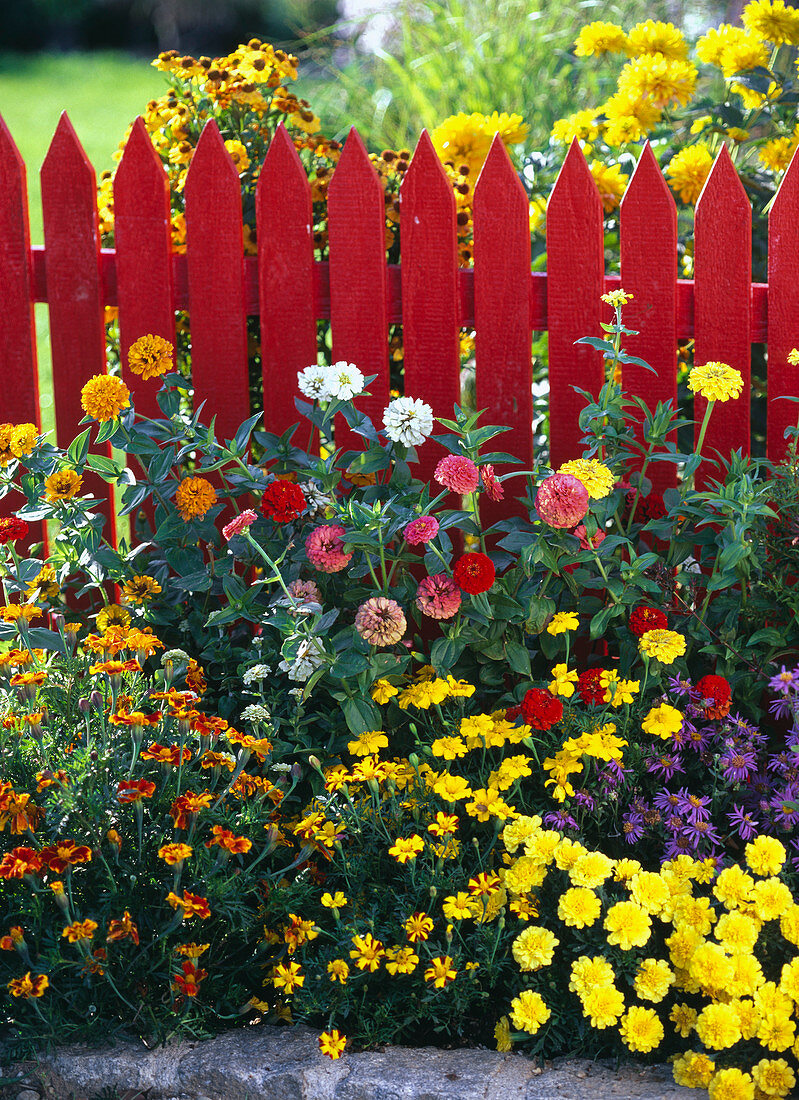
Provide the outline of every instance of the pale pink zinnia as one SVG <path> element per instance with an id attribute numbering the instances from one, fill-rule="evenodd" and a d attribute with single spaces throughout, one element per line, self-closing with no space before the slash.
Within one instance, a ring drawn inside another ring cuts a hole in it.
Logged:
<path id="1" fill-rule="evenodd" d="M 434 472 L 434 479 L 450 491 L 462 494 L 473 492 L 477 488 L 479 481 L 478 467 L 468 457 L 450 454 L 439 460 Z"/>
<path id="2" fill-rule="evenodd" d="M 410 544 L 416 545 L 425 544 L 435 538 L 439 530 L 439 524 L 436 518 L 432 516 L 421 516 L 409 523 L 405 528 L 403 532 L 404 539 Z"/>
<path id="3" fill-rule="evenodd" d="M 338 525 L 322 525 L 311 532 L 306 538 L 305 547 L 307 558 L 318 570 L 327 573 L 334 573 L 343 570 L 349 563 L 352 557 L 352 553 L 345 553 L 342 538 L 345 533 L 345 529 Z"/>
<path id="4" fill-rule="evenodd" d="M 456 613 L 461 605 L 462 599 L 460 588 L 453 579 L 443 573 L 425 577 L 418 585 L 416 600 L 416 605 L 423 614 L 434 619 L 443 620 L 452 618 Z"/>
<path id="5" fill-rule="evenodd" d="M 234 536 L 240 533 L 251 525 L 258 518 L 256 512 L 251 509 L 246 509 L 238 515 L 225 526 L 222 531 L 223 537 L 228 541 Z"/>
<path id="6" fill-rule="evenodd" d="M 307 603 L 313 602 L 321 604 L 322 599 L 321 592 L 316 583 L 311 580 L 302 580 L 298 579 L 291 582 L 288 586 L 288 591 L 293 597 Z"/>
<path id="7" fill-rule="evenodd" d="M 572 534 L 579 539 L 581 550 L 595 549 L 606 539 L 606 534 L 602 531 L 598 531 L 589 539 L 586 528 L 582 523 L 573 530 Z"/>
<path id="8" fill-rule="evenodd" d="M 394 600 L 382 596 L 370 598 L 358 608 L 355 619 L 355 627 L 359 635 L 370 644 L 381 647 L 390 646 L 401 640 L 406 630 L 407 624 L 405 616 L 400 606 Z"/>
<path id="9" fill-rule="evenodd" d="M 504 497 L 504 490 L 502 484 L 496 477 L 492 464 L 486 464 L 480 468 L 484 491 L 492 502 L 500 502 Z"/>
<path id="10" fill-rule="evenodd" d="M 583 483 L 571 474 L 555 473 L 545 479 L 539 486 L 535 501 L 535 507 L 541 519 L 552 527 L 564 529 L 575 527 L 587 514 L 589 502 L 589 494 Z"/>

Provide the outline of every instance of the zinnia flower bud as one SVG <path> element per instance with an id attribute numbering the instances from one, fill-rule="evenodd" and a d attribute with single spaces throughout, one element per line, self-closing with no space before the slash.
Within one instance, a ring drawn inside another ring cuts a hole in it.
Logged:
<path id="1" fill-rule="evenodd" d="M 368 599 L 357 611 L 355 619 L 355 627 L 360 636 L 369 643 L 381 647 L 393 645 L 404 636 L 407 625 L 405 616 L 400 606 L 393 600 L 382 596 Z"/>
<path id="2" fill-rule="evenodd" d="M 253 509 L 246 509 L 227 524 L 222 530 L 223 537 L 228 541 L 235 535 L 239 534 L 257 520 L 257 515 Z"/>
<path id="3" fill-rule="evenodd" d="M 588 510 L 589 494 L 583 483 L 571 474 L 555 473 L 544 480 L 539 487 L 535 501 L 536 510 L 543 521 L 553 527 L 563 529 L 573 528 L 584 518 Z"/>

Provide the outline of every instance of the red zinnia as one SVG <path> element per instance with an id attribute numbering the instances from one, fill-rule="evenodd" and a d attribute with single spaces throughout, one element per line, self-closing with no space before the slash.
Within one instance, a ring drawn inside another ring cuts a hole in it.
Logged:
<path id="1" fill-rule="evenodd" d="M 602 669 L 589 669 L 578 675 L 577 690 L 583 701 L 587 705 L 593 704 L 600 705 L 605 702 L 606 689 L 601 683 Z"/>
<path id="2" fill-rule="evenodd" d="M 301 488 L 294 483 L 284 480 L 275 480 L 267 486 L 263 494 L 261 505 L 261 509 L 264 515 L 270 518 L 276 523 L 282 524 L 290 522 L 298 518 L 306 508 L 306 500 Z"/>
<path id="3" fill-rule="evenodd" d="M 6 518 L 0 518 L 0 544 L 7 544 L 28 535 L 29 525 L 25 520 L 15 517 L 10 517 Z"/>
<path id="4" fill-rule="evenodd" d="M 464 554 L 454 565 L 453 573 L 454 579 L 461 589 L 469 594 L 475 595 L 486 591 L 492 587 L 495 579 L 495 567 L 488 555 L 478 552 Z"/>
<path id="5" fill-rule="evenodd" d="M 521 711 L 524 723 L 536 729 L 547 730 L 563 718 L 563 703 L 547 689 L 530 689 L 526 693 L 521 705 Z"/>
<path id="6" fill-rule="evenodd" d="M 718 719 L 727 715 L 731 706 L 731 697 L 732 693 L 731 686 L 727 680 L 721 676 L 710 674 L 701 678 L 696 685 L 696 690 L 702 700 L 705 704 L 704 715 L 706 719 Z"/>
<path id="7" fill-rule="evenodd" d="M 661 610 L 643 605 L 639 605 L 630 613 L 629 628 L 634 635 L 641 637 L 650 630 L 668 629 L 668 620 L 666 614 Z"/>

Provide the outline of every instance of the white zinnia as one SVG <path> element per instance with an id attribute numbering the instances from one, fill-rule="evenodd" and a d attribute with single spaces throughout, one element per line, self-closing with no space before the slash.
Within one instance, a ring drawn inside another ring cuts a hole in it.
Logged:
<path id="1" fill-rule="evenodd" d="M 328 385 L 328 370 L 327 366 L 312 365 L 299 372 L 297 376 L 299 389 L 303 395 L 312 400 L 329 400 L 330 396 Z"/>
<path id="2" fill-rule="evenodd" d="M 319 640 L 310 636 L 301 642 L 293 661 L 282 660 L 277 667 L 288 674 L 288 678 L 293 681 L 303 683 L 308 680 L 315 671 L 325 663 L 326 654 L 323 646 Z"/>
<path id="3" fill-rule="evenodd" d="M 392 441 L 401 443 L 407 446 L 418 446 L 426 440 L 433 430 L 433 412 L 431 407 L 420 399 L 401 397 L 391 402 L 384 412 L 384 425 L 386 434 Z"/>
<path id="4" fill-rule="evenodd" d="M 247 685 L 251 685 L 255 682 L 265 679 L 271 674 L 271 667 L 265 664 L 257 664 L 244 671 L 242 678 L 243 682 Z"/>
<path id="5" fill-rule="evenodd" d="M 358 367 L 345 361 L 339 361 L 328 367 L 326 372 L 327 394 L 329 398 L 347 401 L 359 395 L 364 389 L 365 379 Z"/>

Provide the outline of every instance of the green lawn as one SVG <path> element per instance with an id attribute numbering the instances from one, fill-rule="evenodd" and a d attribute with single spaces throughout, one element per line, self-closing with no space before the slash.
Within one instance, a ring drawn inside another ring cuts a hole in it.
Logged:
<path id="1" fill-rule="evenodd" d="M 147 59 L 137 59 L 121 53 L 71 54 L 0 54 L 0 111 L 26 163 L 32 243 L 43 244 L 42 218 L 39 188 L 39 172 L 62 111 L 66 109 L 87 154 L 98 174 L 113 165 L 112 155 L 127 126 L 150 100 L 166 88 L 164 76 L 150 66 Z M 43 426 L 46 430 L 52 428 L 51 371 L 47 307 L 39 304 L 36 308 L 37 339 Z"/>

